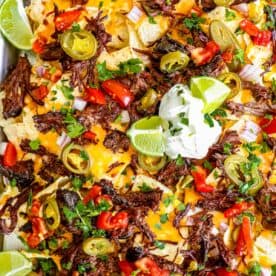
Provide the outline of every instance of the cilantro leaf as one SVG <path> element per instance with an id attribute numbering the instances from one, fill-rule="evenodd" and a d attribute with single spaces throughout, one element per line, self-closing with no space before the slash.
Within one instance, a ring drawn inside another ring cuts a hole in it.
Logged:
<path id="1" fill-rule="evenodd" d="M 114 72 L 108 69 L 107 69 L 106 65 L 106 61 L 102 62 L 104 63 L 100 63 L 96 65 L 97 70 L 99 79 L 101 81 L 103 81 L 114 78 Z"/>
<path id="2" fill-rule="evenodd" d="M 205 19 L 197 16 L 194 12 L 193 14 L 192 12 L 191 17 L 187 17 L 183 20 L 183 24 L 190 30 L 200 30 L 200 24 L 204 23 L 205 21 Z"/>
<path id="3" fill-rule="evenodd" d="M 33 150 L 38 150 L 40 145 L 40 140 L 38 139 L 36 139 L 29 142 L 30 149 L 31 148 Z"/>
<path id="4" fill-rule="evenodd" d="M 236 49 L 234 52 L 234 60 L 235 60 L 243 64 L 245 63 L 245 60 L 244 53 L 243 49 Z"/>
<path id="5" fill-rule="evenodd" d="M 165 223 L 169 220 L 168 215 L 166 212 L 165 214 L 161 214 L 160 217 L 160 223 L 164 224 Z"/>
<path id="6" fill-rule="evenodd" d="M 226 8 L 225 11 L 225 17 L 226 21 L 231 21 L 236 18 L 236 16 L 235 12 L 232 11 Z"/>

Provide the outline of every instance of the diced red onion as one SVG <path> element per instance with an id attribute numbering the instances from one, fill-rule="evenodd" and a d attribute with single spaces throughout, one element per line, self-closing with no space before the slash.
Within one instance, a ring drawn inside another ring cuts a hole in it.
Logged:
<path id="1" fill-rule="evenodd" d="M 249 120 L 248 119 L 245 123 L 244 129 L 243 129 L 239 135 L 241 138 L 248 142 L 252 142 L 256 141 L 256 139 L 258 135 L 261 130 L 261 128 L 255 123 Z"/>
<path id="2" fill-rule="evenodd" d="M 128 19 L 134 23 L 137 23 L 140 19 L 143 14 L 143 11 L 141 10 L 136 6 L 135 5 L 127 15 L 126 15 Z"/>
<path id="3" fill-rule="evenodd" d="M 72 108 L 77 110 L 82 111 L 84 110 L 87 104 L 88 103 L 84 100 L 78 97 L 77 96 L 74 100 Z"/>
<path id="4" fill-rule="evenodd" d="M 228 224 L 224 223 L 226 222 L 221 222 L 223 223 L 220 223 L 219 228 L 220 232 L 225 233 L 229 227 Z"/>
<path id="5" fill-rule="evenodd" d="M 62 132 L 61 136 L 58 137 L 57 141 L 57 145 L 63 148 L 66 144 L 70 143 L 71 139 L 65 132 Z"/>
<path id="6" fill-rule="evenodd" d="M 262 267 L 261 270 L 261 275 L 264 276 L 271 276 L 272 274 L 271 273 L 271 269 L 269 268 Z"/>
<path id="7" fill-rule="evenodd" d="M 246 3 L 240 3 L 242 4 L 234 5 L 231 7 L 236 10 L 245 15 L 247 15 L 249 10 L 248 8 L 248 4 Z"/>
<path id="8" fill-rule="evenodd" d="M 4 155 L 5 152 L 8 144 L 7 142 L 1 142 L 0 145 L 0 155 Z"/>
<path id="9" fill-rule="evenodd" d="M 39 77 L 43 77 L 43 75 L 44 75 L 46 71 L 45 67 L 41 66 L 39 66 L 36 68 L 36 72 Z"/>
<path id="10" fill-rule="evenodd" d="M 130 121 L 130 117 L 128 111 L 125 110 L 121 112 L 121 123 L 125 124 L 123 123 L 129 123 Z"/>
<path id="11" fill-rule="evenodd" d="M 242 79 L 246 81 L 256 82 L 260 82 L 261 78 L 261 76 L 260 76 L 263 71 L 262 69 L 255 65 L 247 64 L 242 68 L 242 69 L 239 74 Z"/>

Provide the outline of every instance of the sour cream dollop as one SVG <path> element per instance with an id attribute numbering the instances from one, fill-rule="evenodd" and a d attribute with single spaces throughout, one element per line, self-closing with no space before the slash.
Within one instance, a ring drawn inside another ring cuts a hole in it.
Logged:
<path id="1" fill-rule="evenodd" d="M 159 111 L 159 116 L 168 122 L 169 126 L 165 132 L 166 148 L 165 152 L 170 158 L 175 159 L 180 155 L 181 157 L 200 159 L 204 158 L 207 154 L 210 147 L 218 141 L 222 130 L 221 127 L 217 121 L 213 119 L 214 126 L 212 128 L 205 120 L 202 111 L 204 104 L 201 99 L 193 97 L 191 92 L 188 87 L 180 84 L 177 84 L 169 90 L 162 99 Z"/>

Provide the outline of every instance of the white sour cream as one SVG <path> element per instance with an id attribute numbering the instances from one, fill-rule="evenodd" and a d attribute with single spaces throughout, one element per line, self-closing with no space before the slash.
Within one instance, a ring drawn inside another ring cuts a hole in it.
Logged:
<path id="1" fill-rule="evenodd" d="M 213 120 L 214 126 L 210 127 L 205 121 L 202 111 L 204 105 L 202 100 L 199 99 L 192 96 L 191 92 L 188 87 L 180 84 L 177 84 L 169 90 L 169 91 L 162 99 L 159 111 L 159 116 L 163 119 L 169 122 L 169 129 L 165 131 L 166 147 L 165 153 L 171 158 L 175 159 L 179 156 L 190 158 L 201 159 L 207 155 L 209 147 L 218 141 L 221 133 L 221 127 L 217 121 Z"/>

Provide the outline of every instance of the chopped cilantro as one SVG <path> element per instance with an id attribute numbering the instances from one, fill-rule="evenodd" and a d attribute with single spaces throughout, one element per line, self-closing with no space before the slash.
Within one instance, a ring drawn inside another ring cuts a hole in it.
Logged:
<path id="1" fill-rule="evenodd" d="M 221 108 L 219 108 L 215 110 L 211 113 L 211 116 L 216 117 L 227 117 L 227 114 L 225 110 Z"/>
<path id="2" fill-rule="evenodd" d="M 51 269 L 55 268 L 54 267 L 54 264 L 52 260 L 50 259 L 39 259 L 39 261 L 38 261 L 41 268 L 44 273 L 50 273 Z"/>
<path id="3" fill-rule="evenodd" d="M 272 266 L 271 269 L 272 269 L 271 276 L 276 276 L 276 264 Z"/>
<path id="4" fill-rule="evenodd" d="M 83 150 L 81 151 L 80 152 L 80 157 L 84 160 L 86 161 L 89 160 L 89 157 L 87 152 Z"/>
<path id="5" fill-rule="evenodd" d="M 164 206 L 167 207 L 173 203 L 174 199 L 174 195 L 170 195 L 170 196 L 165 197 L 163 201 Z"/>
<path id="6" fill-rule="evenodd" d="M 48 244 L 49 248 L 54 250 L 58 248 L 58 242 L 56 238 L 51 238 L 48 242 Z"/>
<path id="7" fill-rule="evenodd" d="M 66 263 L 62 263 L 62 267 L 66 270 L 70 270 L 72 267 L 72 262 L 68 262 Z"/>
<path id="8" fill-rule="evenodd" d="M 168 214 L 164 213 L 166 214 L 161 214 L 160 217 L 160 223 L 163 224 L 167 222 L 169 218 L 168 219 Z"/>
<path id="9" fill-rule="evenodd" d="M 82 178 L 78 177 L 74 177 L 72 180 L 72 185 L 75 190 L 79 190 L 82 186 L 84 182 Z"/>
<path id="10" fill-rule="evenodd" d="M 244 53 L 243 49 L 236 49 L 234 52 L 234 60 L 235 60 L 243 64 L 245 63 L 244 57 Z"/>
<path id="11" fill-rule="evenodd" d="M 139 269 L 136 270 L 131 272 L 130 276 L 135 276 L 140 275 L 138 274 L 142 271 Z"/>
<path id="12" fill-rule="evenodd" d="M 186 209 L 186 205 L 184 203 L 180 203 L 177 207 L 177 210 L 180 211 L 184 211 Z"/>
<path id="13" fill-rule="evenodd" d="M 236 18 L 236 16 L 235 12 L 232 11 L 226 8 L 225 11 L 225 17 L 226 21 L 231 21 Z"/>
<path id="14" fill-rule="evenodd" d="M 164 249 L 165 248 L 165 244 L 163 242 L 156 240 L 154 243 L 155 246 L 160 249 Z"/>
<path id="15" fill-rule="evenodd" d="M 29 207 L 32 205 L 33 197 L 32 191 L 31 189 L 28 195 L 27 204 L 28 208 Z"/>
<path id="16" fill-rule="evenodd" d="M 204 160 L 203 166 L 205 166 L 203 167 L 211 171 L 212 169 L 213 171 L 213 166 L 212 165 L 208 160 Z"/>
<path id="17" fill-rule="evenodd" d="M 140 191 L 145 192 L 145 193 L 148 192 L 152 191 L 153 189 L 144 182 L 143 182 L 141 186 L 139 186 Z"/>
<path id="18" fill-rule="evenodd" d="M 154 226 L 156 229 L 161 230 L 162 228 L 160 223 L 156 223 Z"/>
<path id="19" fill-rule="evenodd" d="M 85 131 L 85 130 L 84 126 L 77 121 L 74 117 L 71 112 L 67 112 L 64 122 L 67 124 L 67 134 L 70 138 L 74 138 L 78 137 L 84 133 Z"/>
<path id="20" fill-rule="evenodd" d="M 69 248 L 69 241 L 68 240 L 64 240 L 61 245 L 62 247 L 62 249 L 66 249 Z"/>
<path id="21" fill-rule="evenodd" d="M 189 124 L 189 119 L 187 118 L 183 118 L 185 117 L 181 118 L 180 122 L 183 124 L 188 126 Z"/>
<path id="22" fill-rule="evenodd" d="M 214 123 L 212 117 L 208 114 L 204 114 L 204 122 L 210 126 L 210 127 L 214 127 Z"/>
<path id="23" fill-rule="evenodd" d="M 150 24 L 157 24 L 157 23 L 154 18 L 153 16 L 148 16 L 148 20 Z"/>
<path id="24" fill-rule="evenodd" d="M 83 264 L 78 264 L 77 269 L 78 267 L 78 272 L 83 273 L 85 273 L 89 268 L 90 270 L 91 264 L 89 263 L 81 263 Z"/>
<path id="25" fill-rule="evenodd" d="M 17 183 L 17 181 L 14 177 L 13 179 L 11 179 L 9 183 L 11 187 L 16 187 Z"/>
<path id="26" fill-rule="evenodd" d="M 194 12 L 193 14 L 192 12 L 191 17 L 187 17 L 183 20 L 183 24 L 190 30 L 200 30 L 200 24 L 204 23 L 205 21 L 205 19 L 197 16 Z"/>
<path id="27" fill-rule="evenodd" d="M 40 145 L 40 140 L 38 139 L 36 139 L 29 142 L 30 149 L 31 148 L 33 150 L 38 150 Z"/>
<path id="28" fill-rule="evenodd" d="M 241 223 L 242 223 L 242 218 L 245 216 L 247 216 L 250 220 L 251 223 L 254 223 L 255 219 L 255 216 L 250 212 L 243 212 L 243 213 L 237 216 L 237 220 Z"/>
<path id="29" fill-rule="evenodd" d="M 64 81 L 62 86 L 60 86 L 60 88 L 65 98 L 69 100 L 73 100 L 74 98 L 73 93 L 74 89 L 64 84 Z"/>
<path id="30" fill-rule="evenodd" d="M 102 81 L 103 81 L 114 78 L 114 71 L 112 71 L 106 68 L 106 61 L 102 62 L 104 63 L 98 63 L 96 66 L 98 74 L 99 80 Z"/>
<path id="31" fill-rule="evenodd" d="M 72 24 L 72 26 L 71 31 L 74 32 L 80 32 L 81 28 L 79 24 L 75 22 L 75 23 Z"/>
<path id="32" fill-rule="evenodd" d="M 176 161 L 176 165 L 179 166 L 185 165 L 183 164 L 185 163 L 183 157 L 179 154 L 177 157 Z"/>
<path id="33" fill-rule="evenodd" d="M 224 143 L 223 148 L 223 152 L 226 154 L 230 155 L 231 154 L 232 144 L 228 143 Z"/>

